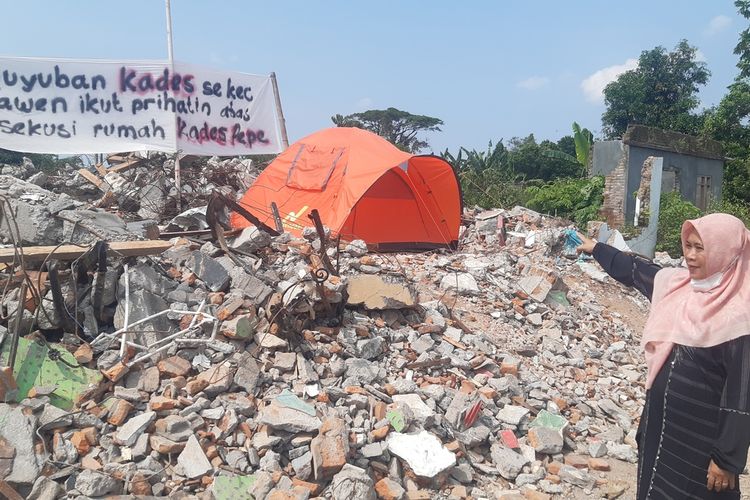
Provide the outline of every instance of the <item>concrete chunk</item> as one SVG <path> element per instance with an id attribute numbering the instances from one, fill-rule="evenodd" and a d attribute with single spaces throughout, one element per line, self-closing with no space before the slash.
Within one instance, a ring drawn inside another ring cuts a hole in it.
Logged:
<path id="1" fill-rule="evenodd" d="M 41 472 L 40 461 L 35 452 L 35 442 L 36 419 L 31 416 L 25 415 L 21 407 L 14 408 L 6 404 L 0 404 L 0 436 L 7 442 L 9 446 L 15 448 L 15 456 L 12 470 L 5 480 L 11 483 L 27 485 L 33 485 Z"/>
<path id="2" fill-rule="evenodd" d="M 378 275 L 359 275 L 348 278 L 348 296 L 347 305 L 361 305 L 370 310 L 397 309 L 410 308 L 416 306 L 416 298 L 414 290 L 407 284 L 392 278 L 387 279 Z"/>
<path id="3" fill-rule="evenodd" d="M 426 431 L 413 434 L 392 433 L 388 437 L 387 442 L 388 450 L 405 461 L 416 475 L 431 478 L 456 464 L 456 455 L 447 449 L 436 436 Z"/>
<path id="4" fill-rule="evenodd" d="M 334 476 L 331 487 L 332 496 L 333 500 L 349 500 L 353 499 L 364 500 L 376 500 L 376 494 L 374 488 L 374 482 L 364 470 L 350 464 L 346 464 L 339 473 Z"/>
<path id="5" fill-rule="evenodd" d="M 147 411 L 130 419 L 122 425 L 115 435 L 115 441 L 119 444 L 126 446 L 132 446 L 137 441 L 139 437 L 156 418 L 156 413 L 152 411 Z"/>
<path id="6" fill-rule="evenodd" d="M 506 479 L 513 480 L 519 475 L 522 470 L 523 466 L 529 462 L 527 458 L 516 452 L 497 443 L 491 446 L 491 458 L 501 476 Z"/>
<path id="7" fill-rule="evenodd" d="M 186 262 L 186 266 L 202 280 L 210 290 L 215 292 L 224 290 L 229 286 L 230 278 L 224 267 L 209 256 L 199 251 L 195 251 L 191 254 L 191 258 Z"/>
<path id="8" fill-rule="evenodd" d="M 262 409 L 259 419 L 259 423 L 266 425 L 274 429 L 281 430 L 287 432 L 311 432 L 316 431 L 321 428 L 322 423 L 319 418 L 313 417 L 302 411 L 292 408 L 282 406 L 274 402 Z"/>
<path id="9" fill-rule="evenodd" d="M 184 470 L 186 477 L 193 479 L 207 474 L 213 470 L 212 466 L 195 436 L 191 436 L 188 440 L 187 444 L 178 457 L 178 463 Z"/>

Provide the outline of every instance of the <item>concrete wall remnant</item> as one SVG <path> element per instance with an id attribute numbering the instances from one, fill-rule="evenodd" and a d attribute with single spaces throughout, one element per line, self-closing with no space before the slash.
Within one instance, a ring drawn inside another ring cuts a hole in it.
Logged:
<path id="1" fill-rule="evenodd" d="M 605 175 L 605 198 L 601 214 L 612 228 L 621 228 L 634 222 L 636 213 L 636 195 L 642 185 L 642 168 L 648 157 L 663 157 L 663 171 L 661 191 L 677 191 L 687 200 L 704 209 L 712 202 L 721 200 L 724 163 L 721 146 L 717 141 L 639 125 L 628 127 L 622 140 L 595 142 L 591 175 Z M 650 197 L 640 197 L 644 201 Z M 624 163 L 624 172 L 620 171 Z"/>

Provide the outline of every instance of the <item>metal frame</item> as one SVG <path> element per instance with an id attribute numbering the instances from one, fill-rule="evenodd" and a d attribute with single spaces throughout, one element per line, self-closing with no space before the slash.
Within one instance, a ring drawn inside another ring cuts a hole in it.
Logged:
<path id="1" fill-rule="evenodd" d="M 153 357 L 179 343 L 208 343 L 214 341 L 218 333 L 219 322 L 217 318 L 203 311 L 206 304 L 205 299 L 201 302 L 196 311 L 187 311 L 167 309 L 139 320 L 131 324 L 129 322 L 129 283 L 128 266 L 124 265 L 125 285 L 125 300 L 124 323 L 123 327 L 113 333 L 102 333 L 91 342 L 92 347 L 104 340 L 112 340 L 120 336 L 120 359 L 125 357 L 127 347 L 131 347 L 144 352 L 125 364 L 129 367 Z M 169 313 L 176 313 L 184 315 L 192 315 L 193 317 L 188 327 L 148 345 L 142 345 L 127 339 L 130 331 L 133 327 Z M 182 337 L 191 331 L 198 330 L 202 325 L 213 322 L 213 328 L 211 336 L 205 339 L 186 339 Z"/>

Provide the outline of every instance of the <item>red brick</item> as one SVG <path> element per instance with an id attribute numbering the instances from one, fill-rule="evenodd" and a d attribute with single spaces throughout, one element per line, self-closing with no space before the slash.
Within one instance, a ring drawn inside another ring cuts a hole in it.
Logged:
<path id="1" fill-rule="evenodd" d="M 171 454 L 180 453 L 185 448 L 186 442 L 178 443 L 157 435 L 149 435 L 149 443 L 152 449 L 161 454 Z"/>
<path id="2" fill-rule="evenodd" d="M 86 455 L 90 449 L 90 445 L 84 433 L 80 431 L 75 431 L 70 439 L 71 442 L 76 449 L 80 455 Z"/>
<path id="3" fill-rule="evenodd" d="M 377 495 L 380 500 L 400 500 L 403 496 L 404 492 L 404 488 L 393 480 L 389 478 L 383 478 L 375 484 L 375 488 Z"/>
<path id="4" fill-rule="evenodd" d="M 558 475 L 563 464 L 554 460 L 547 465 L 547 472 L 550 474 L 554 475 Z"/>
<path id="5" fill-rule="evenodd" d="M 564 461 L 565 465 L 569 465 L 574 467 L 578 469 L 582 469 L 587 468 L 589 463 L 586 457 L 578 455 L 566 455 Z"/>
<path id="6" fill-rule="evenodd" d="M 386 425 L 382 427 L 371 431 L 370 435 L 373 441 L 380 441 L 384 439 L 389 434 L 390 427 Z"/>
<path id="7" fill-rule="evenodd" d="M 333 477 L 347 463 L 347 459 L 349 452 L 349 446 L 346 425 L 343 420 L 336 418 L 328 418 L 323 422 L 318 436 L 313 439 L 311 443 L 311 449 L 313 457 L 313 464 L 316 480 Z"/>
<path id="8" fill-rule="evenodd" d="M 150 399 L 149 406 L 152 411 L 163 411 L 170 410 L 174 409 L 179 406 L 179 402 L 177 400 L 162 396 L 155 396 Z"/>
<path id="9" fill-rule="evenodd" d="M 304 481 L 299 479 L 295 477 L 296 478 L 292 478 L 292 482 L 293 486 L 305 488 L 306 490 L 310 491 L 310 497 L 314 497 L 319 496 L 323 489 L 323 486 L 317 483 Z"/>
<path id="10" fill-rule="evenodd" d="M 130 493 L 134 495 L 148 496 L 152 495 L 152 488 L 149 482 L 144 475 L 140 473 L 135 473 L 130 481 Z"/>
<path id="11" fill-rule="evenodd" d="M 519 444 L 518 440 L 513 431 L 509 429 L 505 429 L 500 432 L 500 437 L 504 445 L 509 448 L 514 449 L 518 449 L 520 445 Z"/>
<path id="12" fill-rule="evenodd" d="M 123 424 L 134 407 L 132 404 L 127 401 L 120 399 L 116 399 L 110 408 L 109 416 L 107 421 L 112 425 L 119 426 Z"/>
<path id="13" fill-rule="evenodd" d="M 115 382 L 119 380 L 128 372 L 129 368 L 123 362 L 118 362 L 110 368 L 106 370 L 102 370 L 102 372 L 110 381 Z"/>
<path id="14" fill-rule="evenodd" d="M 173 356 L 160 361 L 157 365 L 160 373 L 167 378 L 172 378 L 182 376 L 186 376 L 190 373 L 191 366 L 190 362 L 187 360 L 178 356 Z"/>
<path id="15" fill-rule="evenodd" d="M 589 458 L 588 463 L 589 468 L 596 471 L 610 471 L 611 468 L 609 463 L 605 460 L 599 458 L 595 458 L 591 457 L 593 458 Z"/>

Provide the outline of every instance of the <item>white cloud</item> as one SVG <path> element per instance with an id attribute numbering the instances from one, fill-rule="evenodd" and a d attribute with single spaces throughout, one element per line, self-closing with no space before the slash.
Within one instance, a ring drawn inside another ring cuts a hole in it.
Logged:
<path id="1" fill-rule="evenodd" d="M 355 109 L 359 111 L 360 110 L 365 110 L 372 109 L 373 104 L 373 100 L 369 97 L 364 97 L 360 99 L 355 103 Z"/>
<path id="2" fill-rule="evenodd" d="M 725 15 L 718 15 L 711 19 L 704 31 L 705 36 L 713 36 L 723 31 L 729 27 L 732 23 L 732 19 Z"/>
<path id="3" fill-rule="evenodd" d="M 637 67 L 638 63 L 637 59 L 632 58 L 627 60 L 624 64 L 613 65 L 599 70 L 590 75 L 581 82 L 581 87 L 587 100 L 594 103 L 602 103 L 604 98 L 603 91 L 607 84 L 615 80 L 621 74 Z"/>
<path id="4" fill-rule="evenodd" d="M 541 88 L 545 86 L 549 83 L 549 78 L 537 76 L 533 76 L 526 79 L 522 80 L 517 83 L 517 87 L 528 90 L 536 90 Z"/>

